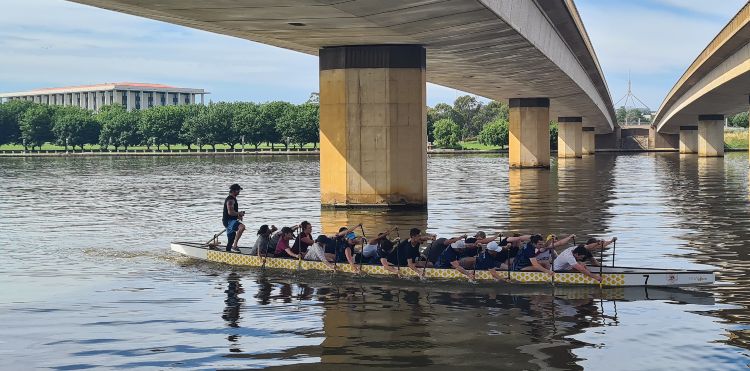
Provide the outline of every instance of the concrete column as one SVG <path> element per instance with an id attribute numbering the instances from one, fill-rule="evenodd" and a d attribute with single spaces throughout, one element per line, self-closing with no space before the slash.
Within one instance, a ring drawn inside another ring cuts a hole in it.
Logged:
<path id="1" fill-rule="evenodd" d="M 177 105 L 184 105 L 184 102 L 182 97 L 180 93 L 179 92 L 175 93 L 175 94 L 177 98 Z"/>
<path id="2" fill-rule="evenodd" d="M 724 116 L 719 114 L 712 114 L 710 115 L 699 115 L 698 122 L 698 153 L 700 157 L 720 157 L 724 156 Z"/>
<path id="3" fill-rule="evenodd" d="M 320 50 L 320 174 L 321 204 L 325 206 L 408 206 L 425 207 L 427 200 L 426 163 L 426 55 L 424 47 L 412 45 L 375 45 L 373 46 L 329 47 Z"/>
<path id="4" fill-rule="evenodd" d="M 204 105 L 204 100 L 205 94 L 200 94 L 200 104 L 203 105 Z"/>
<path id="5" fill-rule="evenodd" d="M 125 94 L 127 94 L 127 111 L 132 111 L 135 107 L 135 92 L 133 91 L 126 91 Z"/>
<path id="6" fill-rule="evenodd" d="M 558 117 L 558 158 L 569 158 L 582 157 L 582 117 Z"/>
<path id="7" fill-rule="evenodd" d="M 582 127 L 582 155 L 591 155 L 595 154 L 595 127 Z"/>
<path id="8" fill-rule="evenodd" d="M 509 114 L 510 118 L 509 135 L 509 167 L 518 168 L 550 167 L 549 102 L 549 98 L 511 98 L 509 102 Z"/>
<path id="9" fill-rule="evenodd" d="M 698 126 L 680 126 L 679 137 L 679 149 L 680 153 L 685 154 L 691 154 L 698 153 Z"/>
<path id="10" fill-rule="evenodd" d="M 191 93 L 189 94 L 190 100 L 190 104 L 195 104 L 195 94 Z"/>
<path id="11" fill-rule="evenodd" d="M 111 104 L 116 105 L 122 105 L 122 92 L 115 90 L 111 99 Z"/>

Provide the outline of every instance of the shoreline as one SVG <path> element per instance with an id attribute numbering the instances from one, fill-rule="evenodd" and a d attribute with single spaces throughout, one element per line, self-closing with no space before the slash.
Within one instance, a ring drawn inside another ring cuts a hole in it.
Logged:
<path id="1" fill-rule="evenodd" d="M 319 156 L 321 152 L 317 150 L 263 151 L 189 151 L 148 151 L 144 150 L 108 152 L 92 151 L 74 151 L 54 150 L 33 151 L 11 150 L 0 150 L 0 158 L 5 157 L 125 157 L 168 157 L 191 156 L 199 157 L 206 156 Z M 428 155 L 453 155 L 476 154 L 508 154 L 508 149 L 482 150 L 450 150 L 439 149 L 426 151 Z M 678 153 L 678 149 L 665 148 L 649 149 L 611 149 L 605 148 L 596 150 L 596 152 L 607 153 Z M 727 148 L 724 152 L 747 152 L 748 148 Z M 557 153 L 553 149 L 550 153 Z"/>

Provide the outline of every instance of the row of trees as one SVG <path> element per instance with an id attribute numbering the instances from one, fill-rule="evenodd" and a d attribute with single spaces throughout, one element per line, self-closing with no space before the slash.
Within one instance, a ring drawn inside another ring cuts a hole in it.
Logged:
<path id="1" fill-rule="evenodd" d="M 459 148 L 459 141 L 476 140 L 483 145 L 494 146 L 507 146 L 509 138 L 509 110 L 507 104 L 495 101 L 484 104 L 471 96 L 466 95 L 457 98 L 452 106 L 444 103 L 438 104 L 434 107 L 428 108 L 427 117 L 428 139 L 438 147 L 443 148 Z M 557 122 L 550 122 L 550 148 L 557 148 Z"/>
<path id="2" fill-rule="evenodd" d="M 74 148 L 99 143 L 104 149 L 111 147 L 116 149 L 140 145 L 161 149 L 162 145 L 170 149 L 171 145 L 182 144 L 190 148 L 194 145 L 209 145 L 215 148 L 216 144 L 227 144 L 233 149 L 240 143 L 253 145 L 257 149 L 261 143 L 282 143 L 287 149 L 290 144 L 301 147 L 309 143 L 317 144 L 319 140 L 319 105 L 312 103 L 296 105 L 287 102 L 251 103 L 220 103 L 205 105 L 159 106 L 140 111 L 127 111 L 118 105 L 102 107 L 98 113 L 71 106 L 49 106 L 26 101 L 14 100 L 0 105 L 0 144 L 23 144 L 26 149 L 38 147 L 48 142 Z"/>

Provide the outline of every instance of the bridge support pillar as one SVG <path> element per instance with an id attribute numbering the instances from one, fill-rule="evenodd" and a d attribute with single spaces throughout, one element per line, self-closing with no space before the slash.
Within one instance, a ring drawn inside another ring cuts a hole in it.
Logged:
<path id="1" fill-rule="evenodd" d="M 511 98 L 509 102 L 509 116 L 510 120 L 509 131 L 509 165 L 513 168 L 544 168 L 550 166 L 550 154 L 549 113 L 549 98 Z"/>
<path id="2" fill-rule="evenodd" d="M 699 115 L 698 122 L 698 153 L 700 157 L 720 157 L 724 156 L 724 116 L 720 114 L 712 114 L 710 115 Z"/>
<path id="3" fill-rule="evenodd" d="M 591 155 L 595 154 L 595 127 L 582 127 L 582 153 L 585 155 Z"/>
<path id="4" fill-rule="evenodd" d="M 691 154 L 698 153 L 698 126 L 680 126 L 679 137 L 679 150 L 681 154 Z"/>
<path id="5" fill-rule="evenodd" d="M 558 117 L 558 158 L 569 158 L 582 157 L 582 117 Z"/>
<path id="6" fill-rule="evenodd" d="M 320 175 L 321 205 L 327 207 L 400 206 L 424 207 L 427 201 L 426 174 L 426 52 L 422 46 L 412 45 L 331 46 L 320 49 Z"/>

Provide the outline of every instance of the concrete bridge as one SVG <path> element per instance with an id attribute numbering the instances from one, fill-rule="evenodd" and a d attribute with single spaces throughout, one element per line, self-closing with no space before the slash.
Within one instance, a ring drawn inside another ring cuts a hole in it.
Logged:
<path id="1" fill-rule="evenodd" d="M 550 159 L 548 122 L 555 118 L 560 122 L 559 157 L 580 157 L 584 152 L 594 154 L 594 134 L 608 134 L 615 128 L 615 113 L 604 77 L 584 27 L 572 0 L 518 1 L 484 0 L 245 0 L 200 1 L 196 0 L 72 0 L 80 3 L 254 41 L 320 56 L 321 202 L 330 206 L 379 205 L 425 205 L 427 200 L 426 175 L 426 85 L 427 81 L 497 100 L 508 100 L 510 108 L 510 166 L 515 167 L 548 167 Z"/>
<path id="2" fill-rule="evenodd" d="M 659 143 L 676 142 L 673 137 L 679 135 L 679 147 L 681 153 L 697 153 L 703 157 L 724 156 L 724 143 L 723 132 L 725 116 L 748 110 L 750 90 L 750 4 L 748 2 L 704 49 L 676 83 L 664 100 L 654 118 L 653 127 L 656 131 L 656 146 L 660 147 Z"/>

